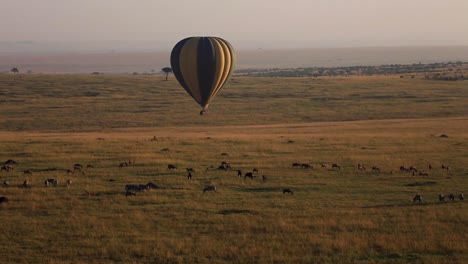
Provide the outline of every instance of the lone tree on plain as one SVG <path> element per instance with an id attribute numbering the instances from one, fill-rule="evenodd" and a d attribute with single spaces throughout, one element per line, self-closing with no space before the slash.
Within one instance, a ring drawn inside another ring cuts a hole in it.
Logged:
<path id="1" fill-rule="evenodd" d="M 169 67 L 164 67 L 163 69 L 162 67 L 162 72 L 166 73 L 165 74 L 165 79 L 167 82 L 168 78 L 169 73 L 172 73 L 172 69 Z"/>
<path id="2" fill-rule="evenodd" d="M 15 67 L 10 70 L 10 71 L 15 74 L 19 73 L 19 72 L 18 68 Z"/>

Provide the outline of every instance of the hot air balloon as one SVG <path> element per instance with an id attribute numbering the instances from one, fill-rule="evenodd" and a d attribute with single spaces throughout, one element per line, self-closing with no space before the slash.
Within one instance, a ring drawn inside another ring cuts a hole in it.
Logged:
<path id="1" fill-rule="evenodd" d="M 231 45 L 226 41 L 217 37 L 190 37 L 182 40 L 175 45 L 171 53 L 171 65 L 174 75 L 180 84 L 193 98 L 196 102 L 202 106 L 201 115 L 206 112 L 210 103 L 220 90 L 228 79 L 234 68 L 236 60 L 234 51 Z"/>

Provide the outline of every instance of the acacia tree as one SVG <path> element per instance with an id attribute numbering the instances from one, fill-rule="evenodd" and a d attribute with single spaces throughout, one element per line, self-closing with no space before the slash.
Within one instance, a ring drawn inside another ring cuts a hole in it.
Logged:
<path id="1" fill-rule="evenodd" d="M 169 73 L 172 73 L 172 69 L 169 67 L 164 67 L 163 69 L 162 67 L 162 72 L 166 73 L 165 74 L 165 79 L 167 82 L 168 78 Z"/>
<path id="2" fill-rule="evenodd" d="M 18 68 L 15 67 L 10 70 L 10 71 L 15 74 L 19 73 L 19 72 Z"/>

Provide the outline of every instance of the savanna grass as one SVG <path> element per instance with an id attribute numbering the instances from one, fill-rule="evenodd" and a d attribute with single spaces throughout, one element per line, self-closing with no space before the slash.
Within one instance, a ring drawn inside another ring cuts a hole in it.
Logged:
<path id="1" fill-rule="evenodd" d="M 14 171 L 0 173 L 0 179 L 9 181 L 11 186 L 0 188 L 0 196 L 6 196 L 11 201 L 0 205 L 0 252 L 3 263 L 212 263 L 350 263 L 354 262 L 373 263 L 462 263 L 468 260 L 466 238 L 468 212 L 464 201 L 440 203 L 438 194 L 467 192 L 468 137 L 466 112 L 466 95 L 460 83 L 444 83 L 419 80 L 400 80 L 396 77 L 292 79 L 238 77 L 214 102 L 208 116 L 198 117 L 198 107 L 173 82 L 147 77 L 122 76 L 38 75 L 0 76 L 9 88 L 0 88 L 4 96 L 0 105 L 2 118 L 0 162 L 11 158 L 17 161 Z M 125 184 L 144 184 L 154 181 L 160 188 L 125 197 Z M 399 172 L 400 165 L 413 165 L 430 176 L 413 175 Z M 237 169 L 248 172 L 256 168 L 260 171 L 253 180 L 237 178 Z M 76 163 L 94 165 L 83 173 L 66 174 Z M 58 187 L 45 187 L 43 180 L 54 177 L 60 182 Z M 314 169 L 292 168 L 293 162 L 310 163 Z M 412 204 L 412 198 L 417 192 L 423 196 L 422 204 Z M 224 161 L 228 161 L 233 170 L 215 170 Z M 202 193 L 203 187 L 214 184 L 218 192 Z M 192 181 L 187 179 L 187 167 L 195 168 Z M 30 188 L 19 188 L 25 178 L 29 180 Z M 357 171 L 357 163 L 365 164 L 367 171 Z M 283 194 L 284 187 L 293 190 L 295 195 Z M 167 164 L 176 164 L 178 170 L 167 170 Z M 125 161 L 134 162 L 126 168 L 118 165 Z M 369 169 L 376 164 L 382 172 L 373 172 Z M 332 162 L 339 164 L 342 169 L 331 169 Z M 451 166 L 451 171 L 441 169 L 442 164 Z M 71 89 L 75 85 L 91 90 Z M 74 182 L 66 188 L 67 178 Z M 29 168 L 33 175 L 22 173 Z"/>

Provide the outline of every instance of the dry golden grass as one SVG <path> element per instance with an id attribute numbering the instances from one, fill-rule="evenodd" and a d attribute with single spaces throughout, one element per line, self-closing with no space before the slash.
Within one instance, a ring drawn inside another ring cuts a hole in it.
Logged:
<path id="1" fill-rule="evenodd" d="M 116 110 L 105 115 L 98 115 L 89 123 L 81 113 L 86 107 L 70 106 L 67 111 L 71 116 L 62 122 L 84 125 L 64 128 L 60 124 L 33 129 L 30 106 L 10 102 L 0 104 L 1 110 L 16 109 L 17 117 L 8 112 L 2 122 L 20 124 L 19 119 L 30 120 L 21 125 L 26 129 L 8 129 L 16 126 L 8 126 L 0 132 L 0 161 L 11 159 L 18 161 L 13 172 L 0 172 L 0 181 L 9 180 L 10 187 L 0 187 L 0 196 L 7 196 L 10 201 L 0 205 L 0 252 L 3 263 L 109 263 L 339 263 L 463 263 L 468 261 L 466 201 L 438 203 L 438 194 L 467 192 L 468 120 L 461 106 L 467 102 L 456 101 L 452 118 L 433 118 L 430 112 L 418 119 L 401 119 L 397 113 L 392 119 L 325 122 L 302 122 L 289 116 L 269 117 L 258 124 L 253 120 L 219 124 L 209 119 L 218 120 L 221 116 L 211 113 L 200 125 L 186 122 L 194 117 L 167 112 L 165 119 L 175 119 L 164 126 L 152 125 L 145 116 L 138 115 L 132 122 L 147 125 L 112 127 L 122 112 Z M 125 197 L 124 185 L 129 184 L 145 184 L 151 181 L 161 188 Z M 103 84 L 111 97 L 124 93 L 112 77 L 104 77 Z M 420 170 L 428 171 L 429 177 L 398 172 L 401 165 L 416 165 Z M 75 163 L 92 164 L 85 174 L 66 174 Z M 259 174 L 254 180 L 238 178 L 236 168 L 246 172 L 258 167 Z M 255 85 L 254 93 L 271 79 L 244 79 L 242 83 Z M 336 120 L 341 110 L 339 104 L 330 108 L 322 104 L 324 113 L 334 113 L 327 119 Z M 222 171 L 207 168 L 218 166 L 222 161 L 228 161 L 234 170 Z M 48 96 L 40 92 L 36 99 L 39 108 L 46 108 Z M 58 187 L 45 187 L 42 181 L 54 177 L 60 182 Z M 291 168 L 293 162 L 311 163 L 315 169 Z M 64 76 L 41 76 L 42 81 L 49 80 L 54 88 L 54 80 L 64 81 Z M 242 114 L 244 103 L 232 102 L 227 105 Z M 203 188 L 211 183 L 217 186 L 218 192 L 202 193 Z M 423 194 L 423 204 L 413 204 L 411 200 L 416 193 Z M 319 167 L 320 163 L 341 165 L 341 170 Z M 129 109 L 138 108 L 137 101 L 130 101 L 121 106 Z M 187 167 L 196 169 L 192 180 L 187 180 Z M 57 117 L 46 111 L 40 120 L 52 120 Z M 136 162 L 130 166 L 120 168 L 118 164 L 130 160 Z M 298 110 L 309 116 L 314 112 L 304 106 Z M 19 188 L 24 179 L 30 180 L 30 188 Z M 358 171 L 356 166 L 360 162 L 369 168 L 365 171 Z M 335 80 L 321 80 L 323 86 L 334 85 Z M 167 170 L 167 164 L 176 164 L 179 170 Z M 380 173 L 369 170 L 374 164 L 381 167 Z M 283 194 L 283 188 L 293 189 L 294 195 Z M 383 110 L 370 104 L 369 108 L 377 113 Z M 302 89 L 297 79 L 291 89 Z M 65 182 L 70 178 L 74 183 L 67 189 Z M 440 168 L 442 164 L 451 166 L 448 172 Z M 70 76 L 82 81 L 92 77 Z M 403 106 L 399 106 L 392 112 L 404 112 Z M 300 99 L 284 96 L 291 103 Z M 27 169 L 33 170 L 32 175 L 22 174 Z M 15 100 L 27 100 L 22 93 Z M 128 81 L 127 77 L 116 76 L 121 81 Z M 426 93 L 426 100 L 436 101 Z M 266 113 L 251 114 L 258 118 Z M 382 82 L 389 82 L 394 79 L 387 77 Z M 369 85 L 376 79 L 365 79 Z M 391 109 L 396 106 L 387 105 L 383 109 Z"/>

